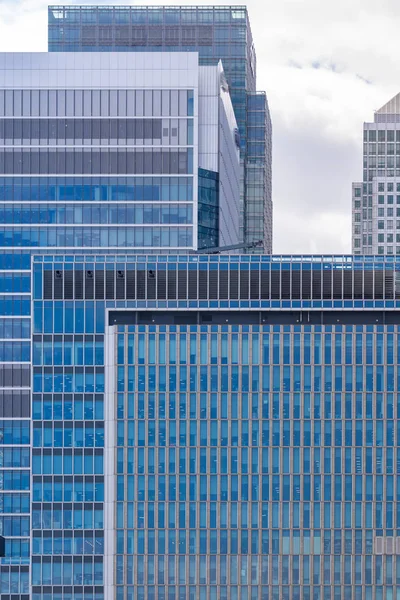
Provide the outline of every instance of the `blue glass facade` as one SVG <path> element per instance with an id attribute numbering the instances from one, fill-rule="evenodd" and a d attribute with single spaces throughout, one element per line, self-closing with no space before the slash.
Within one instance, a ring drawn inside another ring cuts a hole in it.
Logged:
<path id="1" fill-rule="evenodd" d="M 256 57 L 247 10 L 245 6 L 184 7 L 94 6 L 49 6 L 48 47 L 50 52 L 92 52 L 105 51 L 124 52 L 197 51 L 201 65 L 215 65 L 221 59 L 228 83 L 240 135 L 242 167 L 241 172 L 241 237 L 247 242 L 263 240 L 264 248 L 251 251 L 272 254 L 272 161 L 271 150 L 272 128 L 266 93 L 256 94 Z M 263 113 L 254 118 L 254 97 L 257 104 L 256 110 Z M 259 146 L 253 147 L 256 139 Z"/>
<path id="2" fill-rule="evenodd" d="M 1 525 L 6 539 L 8 562 L 21 563 L 22 575 L 2 565 L 1 600 L 27 589 L 29 564 L 33 599 L 221 599 L 396 599 L 400 585 L 400 507 L 398 429 L 400 336 L 398 262 L 385 258 L 281 258 L 224 256 L 97 256 L 36 256 L 32 263 L 32 405 L 26 375 L 30 362 L 6 363 L 0 367 Z M 11 334 L 23 344 L 30 332 L 24 318 L 0 319 L 5 344 Z"/>
<path id="3" fill-rule="evenodd" d="M 219 174 L 210 170 L 199 169 L 198 184 L 198 237 L 199 235 L 198 244 L 199 249 L 206 248 L 215 248 L 219 246 Z"/>
<path id="4" fill-rule="evenodd" d="M 194 240 L 193 226 L 194 220 L 193 166 L 194 89 L 171 90 L 101 89 L 52 89 L 50 84 L 47 89 L 12 89 L 0 91 L 0 212 L 1 217 L 0 248 L 122 248 L 149 249 L 193 248 Z M 42 64 L 37 54 L 33 60 L 42 77 L 48 77 L 49 67 L 47 60 Z M 66 68 L 64 64 L 62 72 L 65 78 Z"/>

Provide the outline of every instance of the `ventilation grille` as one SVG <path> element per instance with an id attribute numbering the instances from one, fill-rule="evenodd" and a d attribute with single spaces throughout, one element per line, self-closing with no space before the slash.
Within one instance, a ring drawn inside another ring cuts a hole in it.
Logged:
<path id="1" fill-rule="evenodd" d="M 149 268 L 112 268 L 89 270 L 45 270 L 44 275 L 44 299 L 168 300 L 341 300 L 392 300 L 400 297 L 400 289 L 398 277 L 393 271 L 373 270 L 358 271 L 350 270 L 271 270 L 250 269 L 248 265 L 241 269 L 234 265 L 228 269 L 196 269 L 178 268 L 174 265 L 163 265 L 163 269 Z"/>

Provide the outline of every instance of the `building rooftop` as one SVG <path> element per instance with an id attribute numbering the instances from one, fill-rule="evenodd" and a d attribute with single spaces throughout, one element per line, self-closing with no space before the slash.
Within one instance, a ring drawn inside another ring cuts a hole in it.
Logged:
<path id="1" fill-rule="evenodd" d="M 377 109 L 376 114 L 390 114 L 399 115 L 400 113 L 400 93 L 396 94 L 391 100 L 384 105 L 378 110 Z"/>

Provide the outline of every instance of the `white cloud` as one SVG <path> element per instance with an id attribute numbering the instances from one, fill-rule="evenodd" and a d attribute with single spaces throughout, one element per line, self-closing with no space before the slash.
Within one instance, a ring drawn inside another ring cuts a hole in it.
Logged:
<path id="1" fill-rule="evenodd" d="M 381 106 L 400 90 L 400 62 L 398 58 L 398 34 L 400 19 L 397 0 L 336 0 L 332 3 L 315 0 L 247 0 L 258 61 L 258 89 L 267 91 L 273 122 L 273 149 L 274 249 L 276 253 L 350 252 L 351 182 L 362 178 L 362 121 L 373 119 L 373 111 Z M 47 2 L 40 0 L 0 0 L 0 51 L 45 51 L 47 47 Z M 209 4 L 209 0 L 194 2 L 183 1 L 182 4 Z M 153 0 L 143 2 L 137 4 L 162 4 Z M 105 0 L 104 4 L 125 3 Z M 229 0 L 219 3 L 231 4 Z"/>
<path id="2" fill-rule="evenodd" d="M 400 66 L 397 60 L 396 33 L 400 24 L 400 15 L 396 0 L 386 0 L 378 4 L 370 0 L 336 0 L 333 4 L 316 0 L 283 0 L 274 3 L 268 2 L 263 12 L 263 19 L 251 19 L 258 57 L 258 86 L 267 90 L 274 127 L 273 193 L 274 197 L 274 252 L 351 252 L 351 182 L 362 178 L 362 126 L 364 120 L 373 120 L 373 112 L 399 91 L 395 84 L 400 80 Z M 251 12 L 262 5 L 253 0 L 249 7 Z"/>

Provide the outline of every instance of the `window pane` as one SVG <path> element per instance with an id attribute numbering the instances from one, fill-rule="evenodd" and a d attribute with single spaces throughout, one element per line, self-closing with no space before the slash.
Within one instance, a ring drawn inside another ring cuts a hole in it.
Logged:
<path id="1" fill-rule="evenodd" d="M 161 91 L 157 90 L 156 90 L 154 91 L 153 92 L 153 115 L 156 116 L 161 116 Z"/>
<path id="2" fill-rule="evenodd" d="M 91 107 L 92 101 L 92 94 L 91 90 L 84 90 L 83 93 L 83 115 L 86 116 L 91 116 L 92 114 L 92 105 Z"/>
<path id="3" fill-rule="evenodd" d="M 41 90 L 40 93 L 40 116 L 48 116 L 48 91 L 46 90 Z"/>
<path id="4" fill-rule="evenodd" d="M 74 116 L 78 117 L 83 115 L 83 91 L 81 90 L 75 90 L 75 103 Z"/>
<path id="5" fill-rule="evenodd" d="M 74 101 L 74 91 L 72 90 L 67 90 L 66 95 L 66 115 L 69 116 L 74 116 L 75 114 Z"/>
<path id="6" fill-rule="evenodd" d="M 170 114 L 170 94 L 169 90 L 163 90 L 162 93 L 162 116 L 169 116 Z"/>
<path id="7" fill-rule="evenodd" d="M 110 114 L 109 110 L 109 91 L 107 90 L 101 90 L 101 116 L 107 116 Z"/>
<path id="8" fill-rule="evenodd" d="M 119 90 L 118 93 L 118 115 L 123 117 L 127 114 L 126 110 L 127 96 L 127 92 L 124 90 Z"/>
<path id="9" fill-rule="evenodd" d="M 14 115 L 15 117 L 23 115 L 22 114 L 22 91 L 20 90 L 14 90 Z M 2 114 L 1 111 L 1 105 L 0 108 L 0 114 Z M 0 106 L 1 104 L 1 96 L 0 98 Z"/>
<path id="10" fill-rule="evenodd" d="M 30 91 L 28 90 L 23 90 L 23 116 L 30 116 Z"/>
<path id="11" fill-rule="evenodd" d="M 143 95 L 144 95 L 142 90 L 136 90 L 136 116 L 143 116 L 144 112 L 143 107 Z"/>
<path id="12" fill-rule="evenodd" d="M 153 112 L 152 99 L 152 91 L 150 90 L 146 90 L 145 93 L 144 104 L 145 112 L 145 116 L 152 116 Z"/>
<path id="13" fill-rule="evenodd" d="M 8 116 L 13 116 L 14 112 L 13 99 L 13 91 L 11 90 L 6 90 L 5 93 L 5 115 Z"/>
<path id="14" fill-rule="evenodd" d="M 65 116 L 65 90 L 58 90 L 57 93 L 57 112 L 58 116 Z"/>
<path id="15" fill-rule="evenodd" d="M 57 92 L 54 90 L 50 90 L 49 93 L 49 116 L 56 116 L 57 114 Z"/>
<path id="16" fill-rule="evenodd" d="M 127 116 L 135 116 L 135 92 L 132 90 L 128 90 L 127 93 Z"/>
<path id="17" fill-rule="evenodd" d="M 110 93 L 110 116 L 118 116 L 118 94 L 117 90 L 111 90 Z"/>
<path id="18" fill-rule="evenodd" d="M 100 116 L 100 91 L 96 90 L 92 90 L 92 110 L 91 114 L 94 116 Z"/>
<path id="19" fill-rule="evenodd" d="M 179 92 L 176 90 L 172 90 L 171 93 L 171 116 L 178 116 L 179 114 L 179 105 L 178 107 L 179 101 Z"/>
<path id="20" fill-rule="evenodd" d="M 183 90 L 179 91 L 179 115 L 182 116 L 186 116 L 187 114 L 187 92 L 186 90 Z"/>

